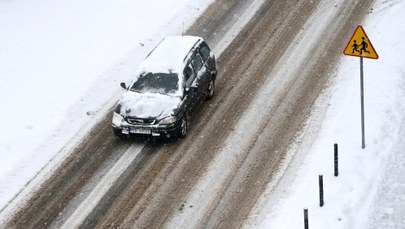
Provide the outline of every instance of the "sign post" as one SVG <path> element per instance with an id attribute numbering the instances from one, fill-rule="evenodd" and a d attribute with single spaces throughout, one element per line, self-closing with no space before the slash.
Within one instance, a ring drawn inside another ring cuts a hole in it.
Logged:
<path id="1" fill-rule="evenodd" d="M 350 40 L 347 45 L 343 52 L 346 55 L 360 57 L 360 86 L 361 108 L 361 120 L 362 142 L 362 148 L 365 149 L 365 123 L 364 100 L 364 86 L 363 63 L 363 57 L 365 58 L 378 59 L 378 55 L 375 50 L 364 30 L 362 26 L 359 25 L 356 29 Z"/>
<path id="2" fill-rule="evenodd" d="M 364 103 L 364 85 L 363 68 L 363 57 L 360 57 L 360 85 L 361 103 L 361 121 L 362 139 L 362 147 L 364 150 L 365 146 L 365 120 Z"/>

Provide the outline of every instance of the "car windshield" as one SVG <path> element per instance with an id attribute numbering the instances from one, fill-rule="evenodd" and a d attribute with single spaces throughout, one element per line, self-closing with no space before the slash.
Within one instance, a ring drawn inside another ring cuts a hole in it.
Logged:
<path id="1" fill-rule="evenodd" d="M 147 93 L 145 92 L 153 93 L 166 94 L 164 95 L 174 94 L 178 89 L 178 81 L 179 81 L 177 73 L 148 73 L 146 74 L 141 74 L 136 82 L 131 86 L 130 90 L 140 93 Z"/>

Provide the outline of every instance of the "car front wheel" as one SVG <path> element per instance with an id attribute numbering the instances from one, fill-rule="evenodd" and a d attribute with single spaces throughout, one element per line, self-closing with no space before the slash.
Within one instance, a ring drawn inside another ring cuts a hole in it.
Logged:
<path id="1" fill-rule="evenodd" d="M 208 90 L 208 94 L 207 99 L 211 99 L 214 96 L 215 92 L 215 82 L 213 78 L 211 78 L 209 83 Z"/>
<path id="2" fill-rule="evenodd" d="M 120 139 L 126 139 L 129 137 L 127 136 L 122 133 L 122 130 L 118 129 L 113 127 L 113 129 L 114 135 Z"/>
<path id="3" fill-rule="evenodd" d="M 184 115 L 181 120 L 179 135 L 179 138 L 183 138 L 187 135 L 188 131 L 188 123 L 186 115 Z"/>

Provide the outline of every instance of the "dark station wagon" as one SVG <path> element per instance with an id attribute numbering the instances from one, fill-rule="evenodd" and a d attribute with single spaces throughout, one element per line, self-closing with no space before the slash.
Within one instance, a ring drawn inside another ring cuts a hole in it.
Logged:
<path id="1" fill-rule="evenodd" d="M 215 56 L 211 51 L 204 39 L 200 37 L 190 36 L 176 36 L 164 38 L 146 58 L 139 68 L 135 78 L 129 86 L 122 82 L 121 85 L 126 91 L 121 98 L 117 105 L 113 115 L 112 124 L 113 131 L 115 135 L 121 138 L 125 138 L 130 135 L 143 136 L 163 137 L 167 138 L 176 137 L 183 138 L 187 135 L 189 122 L 190 117 L 205 99 L 209 99 L 213 97 L 215 88 L 215 81 L 217 73 Z"/>

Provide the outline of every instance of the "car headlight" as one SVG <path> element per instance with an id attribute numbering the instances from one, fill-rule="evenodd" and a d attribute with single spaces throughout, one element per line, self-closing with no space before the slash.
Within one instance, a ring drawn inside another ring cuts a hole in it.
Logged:
<path id="1" fill-rule="evenodd" d="M 112 122 L 114 126 L 119 127 L 121 126 L 124 121 L 123 117 L 119 114 L 115 112 L 113 114 L 113 118 Z"/>
<path id="2" fill-rule="evenodd" d="M 160 123 L 158 124 L 172 124 L 176 122 L 177 121 L 177 117 L 173 116 L 169 116 L 169 117 L 164 118 L 158 122 Z"/>

